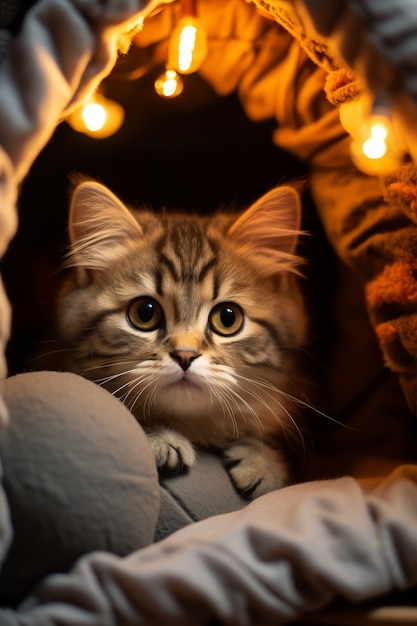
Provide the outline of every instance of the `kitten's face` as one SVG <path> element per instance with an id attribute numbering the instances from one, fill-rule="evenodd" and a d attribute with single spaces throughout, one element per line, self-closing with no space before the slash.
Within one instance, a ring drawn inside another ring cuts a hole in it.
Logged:
<path id="1" fill-rule="evenodd" d="M 109 191 L 95 183 L 85 183 L 75 192 L 71 212 L 72 261 L 75 267 L 60 302 L 60 322 L 62 330 L 74 347 L 74 370 L 102 384 L 120 398 L 142 423 L 164 423 L 179 429 L 197 442 L 221 445 L 239 435 L 273 431 L 287 420 L 285 389 L 289 372 L 291 351 L 299 346 L 304 328 L 302 308 L 288 271 L 294 262 L 292 254 L 295 238 L 289 227 L 279 235 L 283 254 L 277 259 L 269 249 L 270 241 L 260 243 L 260 208 L 235 223 L 231 217 L 202 218 L 177 215 L 160 217 L 137 213 L 135 222 Z M 293 193 L 288 193 L 287 203 L 295 202 Z M 108 208 L 98 213 L 99 204 Z M 299 218 L 292 217 L 295 228 Z M 270 223 L 261 227 L 268 231 Z"/>

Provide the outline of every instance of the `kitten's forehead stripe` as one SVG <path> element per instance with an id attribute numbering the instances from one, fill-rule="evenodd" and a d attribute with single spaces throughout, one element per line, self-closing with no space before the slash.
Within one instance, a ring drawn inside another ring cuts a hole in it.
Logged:
<path id="1" fill-rule="evenodd" d="M 209 244 L 204 233 L 198 224 L 191 222 L 184 222 L 186 223 L 174 225 L 171 234 L 171 238 L 173 249 L 181 263 L 182 267 L 181 275 L 188 279 L 191 276 L 197 276 L 201 271 L 206 263 L 208 252 L 211 252 Z"/>
<path id="2" fill-rule="evenodd" d="M 212 301 L 216 300 L 219 296 L 221 282 L 221 278 L 220 277 L 219 272 L 215 272 L 213 278 L 213 292 Z"/>
<path id="3" fill-rule="evenodd" d="M 156 293 L 160 296 L 164 295 L 163 294 L 162 285 L 163 282 L 162 273 L 159 266 L 155 271 L 155 287 Z"/>
<path id="4" fill-rule="evenodd" d="M 210 271 L 215 265 L 217 261 L 216 257 L 212 257 L 203 267 L 200 271 L 198 275 L 198 283 L 202 283 Z"/>
<path id="5" fill-rule="evenodd" d="M 176 269 L 172 260 L 168 258 L 168 257 L 162 250 L 159 255 L 159 261 L 160 265 L 166 269 L 170 273 L 172 277 L 175 282 L 179 282 L 180 277 Z"/>
<path id="6" fill-rule="evenodd" d="M 184 221 L 169 223 L 164 236 L 158 243 L 158 258 L 161 267 L 170 274 L 173 281 L 177 283 L 184 283 L 196 281 L 202 283 L 217 261 L 217 244 L 206 236 L 203 228 L 193 221 L 185 219 Z M 159 288 L 162 292 L 162 283 Z"/>

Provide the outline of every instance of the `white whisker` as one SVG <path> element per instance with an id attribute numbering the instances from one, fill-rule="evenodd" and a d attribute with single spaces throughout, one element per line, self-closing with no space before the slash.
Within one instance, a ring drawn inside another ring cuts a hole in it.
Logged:
<path id="1" fill-rule="evenodd" d="M 215 390 L 218 398 L 222 401 L 221 405 L 223 410 L 224 418 L 228 417 L 229 418 L 233 428 L 233 433 L 236 438 L 240 437 L 239 436 L 239 432 L 238 423 L 230 401 L 228 394 L 229 389 L 222 389 L 219 385 L 215 385 Z"/>
<path id="2" fill-rule="evenodd" d="M 145 393 L 150 387 L 151 391 L 145 398 L 143 405 L 143 413 L 144 417 L 149 417 L 151 410 L 151 405 L 150 400 L 151 396 L 155 393 L 156 387 L 150 384 L 154 382 L 152 376 L 148 376 L 138 381 L 136 387 L 145 382 L 147 383 L 138 391 L 132 404 L 130 409 L 132 412 L 139 400 Z"/>
<path id="3" fill-rule="evenodd" d="M 236 391 L 232 389 L 227 390 L 236 397 L 235 403 L 239 408 L 244 418 L 244 414 L 240 406 L 241 402 L 247 409 L 249 413 L 254 419 L 257 426 L 259 430 L 260 436 L 262 439 L 262 434 L 264 429 L 262 421 L 255 410 L 248 401 L 247 401 Z M 256 396 L 253 394 L 248 394 L 255 398 Z M 247 389 L 245 389 L 245 393 L 248 393 Z"/>
<path id="4" fill-rule="evenodd" d="M 317 414 L 337 424 L 338 425 L 350 430 L 356 430 L 356 429 L 348 425 L 341 422 L 325 413 L 307 402 L 300 399 L 282 390 L 278 390 L 283 396 L 293 401 L 293 402 L 311 410 Z"/>
<path id="5" fill-rule="evenodd" d="M 274 395 L 267 393 L 267 395 L 273 402 L 277 404 L 287 417 L 295 429 L 300 439 L 303 449 L 305 449 L 305 441 L 302 432 L 287 407 Z M 286 395 L 283 391 L 269 381 L 257 378 L 250 378 L 237 373 L 237 377 L 256 386 L 273 391 L 277 394 Z M 285 420 L 280 420 L 271 406 L 269 406 L 264 398 L 254 392 L 250 392 L 246 386 L 245 392 L 250 394 L 253 398 L 257 400 L 275 417 L 277 417 L 282 430 L 287 439 L 287 427 L 288 425 Z"/>

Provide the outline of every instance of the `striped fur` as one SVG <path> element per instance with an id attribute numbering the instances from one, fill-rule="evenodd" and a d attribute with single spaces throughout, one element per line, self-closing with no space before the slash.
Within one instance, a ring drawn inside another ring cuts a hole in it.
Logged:
<path id="1" fill-rule="evenodd" d="M 305 318 L 295 279 L 301 261 L 294 252 L 299 232 L 300 207 L 296 192 L 285 187 L 272 190 L 241 215 L 222 213 L 207 217 L 129 210 L 104 186 L 92 181 L 79 184 L 72 197 L 69 225 L 71 247 L 66 263 L 71 272 L 59 299 L 59 321 L 62 334 L 72 347 L 67 367 L 103 385 L 123 402 L 146 429 L 159 467 L 173 471 L 192 465 L 194 458 L 193 444 L 223 448 L 237 489 L 252 497 L 281 486 L 288 480 L 288 473 L 279 449 L 279 442 L 296 428 L 292 418 L 288 392 L 294 356 L 304 340 Z"/>

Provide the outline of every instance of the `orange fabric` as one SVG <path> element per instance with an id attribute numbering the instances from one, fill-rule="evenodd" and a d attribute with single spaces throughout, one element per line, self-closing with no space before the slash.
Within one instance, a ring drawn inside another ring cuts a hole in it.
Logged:
<path id="1" fill-rule="evenodd" d="M 417 303 L 417 258 L 411 261 L 399 260 L 390 265 L 387 265 L 381 273 L 374 279 L 368 283 L 366 289 L 367 301 L 371 307 L 378 307 L 384 304 L 393 303 L 406 306 L 412 303 Z"/>

